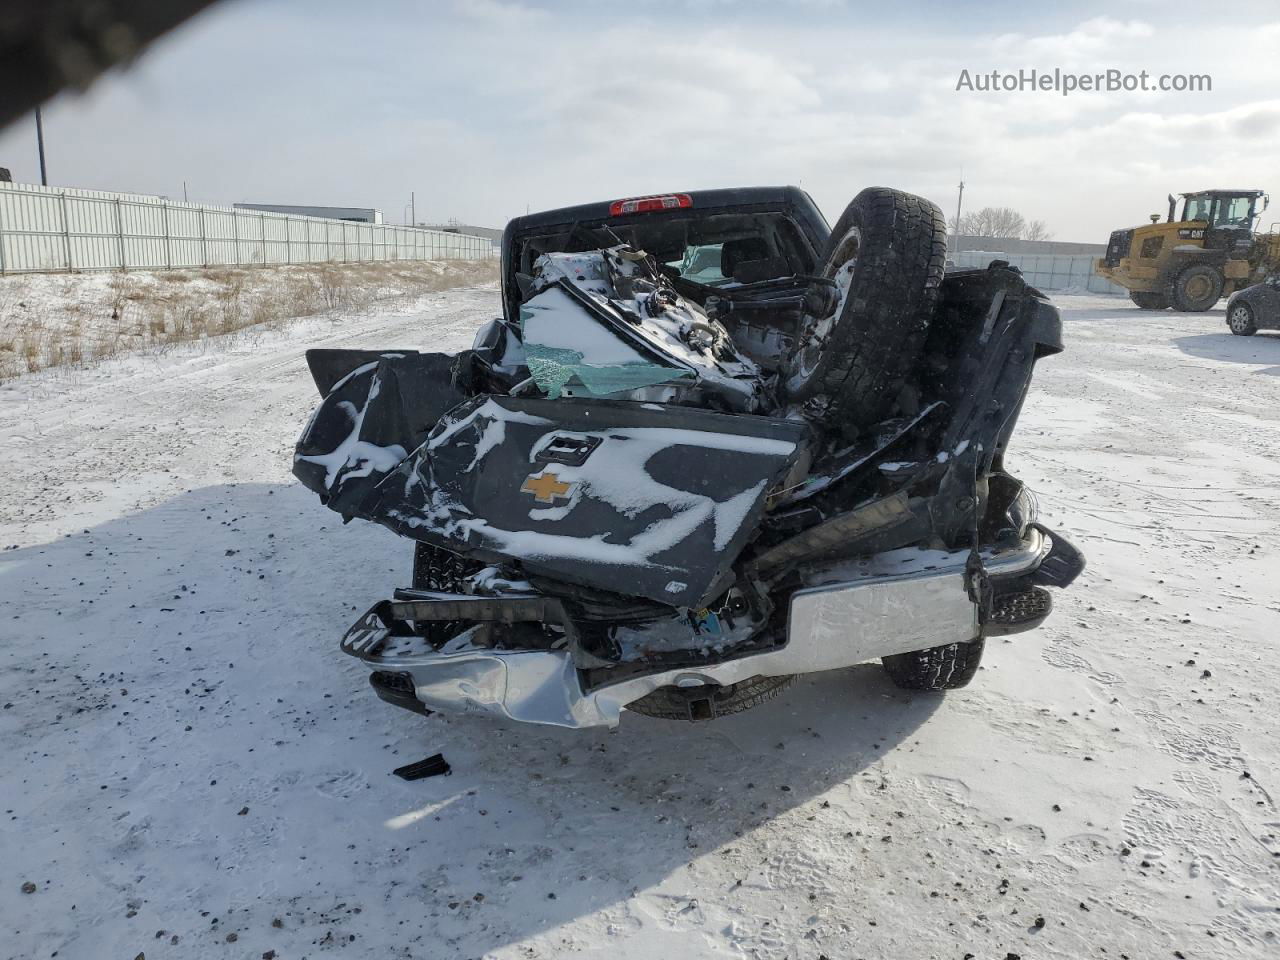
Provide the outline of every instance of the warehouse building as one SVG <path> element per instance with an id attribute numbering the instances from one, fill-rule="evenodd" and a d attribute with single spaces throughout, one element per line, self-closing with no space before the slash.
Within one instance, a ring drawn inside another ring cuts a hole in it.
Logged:
<path id="1" fill-rule="evenodd" d="M 233 208 L 278 213 L 297 216 L 307 216 L 376 224 L 383 223 L 382 211 L 372 208 L 365 208 L 326 206 L 311 206 L 253 203 L 234 203 Z"/>

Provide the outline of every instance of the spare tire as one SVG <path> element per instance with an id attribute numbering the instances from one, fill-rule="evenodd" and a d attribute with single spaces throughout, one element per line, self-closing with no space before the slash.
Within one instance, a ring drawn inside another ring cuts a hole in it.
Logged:
<path id="1" fill-rule="evenodd" d="M 889 188 L 873 187 L 859 192 L 836 223 L 824 252 L 821 276 L 836 281 L 841 300 L 833 313 L 823 318 L 806 316 L 784 371 L 784 388 L 789 399 L 811 401 L 811 408 L 830 425 L 850 434 L 859 433 L 887 417 L 906 376 L 920 355 L 938 297 L 946 262 L 946 224 L 940 208 L 926 199 Z"/>

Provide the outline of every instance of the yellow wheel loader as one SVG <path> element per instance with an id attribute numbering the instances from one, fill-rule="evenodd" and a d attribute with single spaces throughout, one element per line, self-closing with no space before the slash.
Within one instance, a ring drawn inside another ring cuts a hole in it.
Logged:
<path id="1" fill-rule="evenodd" d="M 1220 298 L 1258 282 L 1280 267 L 1280 233 L 1273 231 L 1264 234 L 1256 232 L 1257 223 L 1269 200 L 1262 190 L 1209 190 L 1182 194 L 1181 217 L 1174 219 L 1178 200 L 1170 195 L 1167 220 L 1161 224 L 1159 214 L 1153 214 L 1149 225 L 1114 231 L 1110 236 L 1105 256 L 1095 261 L 1095 272 L 1128 290 L 1134 303 L 1145 309 L 1163 309 L 1170 306 L 1182 311 L 1199 312 L 1212 308 Z"/>

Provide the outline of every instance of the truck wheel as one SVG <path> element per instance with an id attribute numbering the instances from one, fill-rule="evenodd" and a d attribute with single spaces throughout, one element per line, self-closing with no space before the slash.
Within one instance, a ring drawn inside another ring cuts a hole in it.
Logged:
<path id="1" fill-rule="evenodd" d="M 627 705 L 626 709 L 648 716 L 663 719 L 691 721 L 703 721 L 744 711 L 774 698 L 795 681 L 795 675 L 777 677 L 756 676 L 734 684 L 685 688 L 673 686 L 662 687 Z"/>
<path id="2" fill-rule="evenodd" d="M 827 243 L 820 275 L 836 281 L 843 297 L 832 316 L 822 318 L 806 317 L 785 370 L 787 395 L 798 400 L 814 399 L 819 415 L 844 425 L 847 433 L 858 433 L 884 419 L 900 391 L 904 378 L 919 357 L 938 296 L 946 261 L 946 224 L 940 209 L 931 201 L 896 190 L 876 187 L 862 190 L 845 209 Z"/>
<path id="3" fill-rule="evenodd" d="M 1253 311 L 1247 303 L 1237 303 L 1229 308 L 1227 320 L 1229 328 L 1234 335 L 1243 336 L 1253 336 L 1257 331 Z"/>
<path id="4" fill-rule="evenodd" d="M 1172 302 L 1176 309 L 1189 312 L 1202 312 L 1208 310 L 1216 304 L 1221 297 L 1225 280 L 1218 270 L 1210 266 L 1201 264 L 1188 267 L 1176 276 L 1172 290 Z"/>
<path id="5" fill-rule="evenodd" d="M 1170 304 L 1169 297 L 1162 293 L 1130 291 L 1130 298 L 1139 308 L 1149 310 L 1162 310 L 1168 308 Z"/>
<path id="6" fill-rule="evenodd" d="M 971 642 L 947 644 L 923 650 L 883 657 L 882 665 L 896 686 L 907 690 L 936 691 L 962 688 L 970 682 L 978 670 L 985 645 L 983 638 Z"/>

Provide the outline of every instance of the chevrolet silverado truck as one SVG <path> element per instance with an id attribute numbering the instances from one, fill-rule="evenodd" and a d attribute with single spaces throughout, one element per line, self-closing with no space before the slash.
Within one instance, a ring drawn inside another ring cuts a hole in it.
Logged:
<path id="1" fill-rule="evenodd" d="M 1062 350 L 1058 311 L 1007 264 L 945 272 L 946 228 L 936 205 L 901 191 L 872 187 L 855 196 L 832 230 L 806 192 L 783 187 L 695 191 L 601 202 L 519 217 L 504 230 L 501 265 L 502 316 L 481 327 L 471 348 L 452 354 L 405 349 L 308 351 L 310 369 L 322 399 L 297 442 L 293 473 L 343 518 L 372 521 L 416 542 L 412 582 L 375 603 L 341 638 L 341 650 L 367 663 L 378 696 L 414 711 L 455 710 L 565 727 L 616 726 L 623 710 L 672 719 L 707 720 L 777 697 L 796 675 L 880 660 L 893 683 L 910 690 L 942 691 L 967 685 L 978 669 L 986 638 L 1032 629 L 1051 614 L 1051 587 L 1066 588 L 1084 567 L 1078 549 L 1037 522 L 1034 497 L 1003 463 L 1037 360 Z"/>

